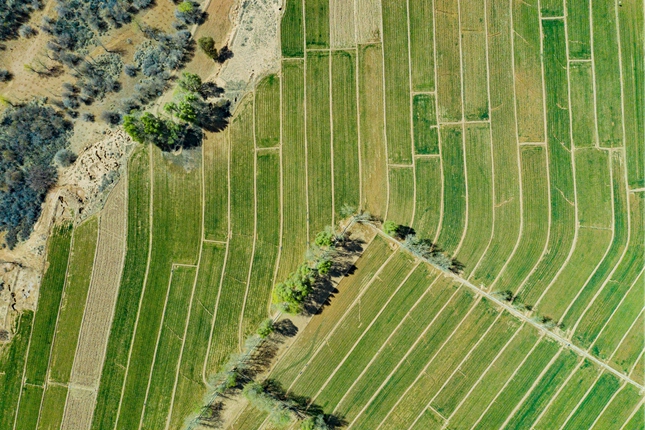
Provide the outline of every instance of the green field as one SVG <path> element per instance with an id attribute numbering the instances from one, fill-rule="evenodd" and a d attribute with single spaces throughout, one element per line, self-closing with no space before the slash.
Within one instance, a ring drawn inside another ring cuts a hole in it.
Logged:
<path id="1" fill-rule="evenodd" d="M 344 427 L 374 429 L 516 429 L 641 428 L 644 381 L 643 289 L 645 260 L 645 57 L 644 0 L 603 1 L 573 0 L 478 1 L 420 0 L 287 0 L 282 4 L 277 65 L 233 103 L 233 115 L 223 132 L 207 132 L 201 147 L 164 154 L 154 147 L 136 147 L 127 165 L 127 230 L 125 257 L 108 342 L 91 419 L 93 429 L 182 428 L 198 413 L 219 369 L 267 316 L 287 318 L 270 305 L 271 289 L 299 266 L 316 234 L 354 212 L 369 211 L 374 222 L 357 227 L 367 239 L 360 256 L 317 315 L 294 318 L 300 331 L 259 379 L 273 378 L 291 395 L 306 398 L 310 408 L 341 419 Z M 59 428 L 74 387 L 70 378 L 87 298 L 101 234 L 101 213 L 80 224 L 57 226 L 51 235 L 36 310 L 11 316 L 13 341 L 0 345 L 0 428 Z M 464 266 L 458 273 L 443 272 L 415 257 L 379 230 L 383 220 L 409 227 Z M 274 428 L 266 413 L 243 404 L 225 413 L 228 429 Z"/>

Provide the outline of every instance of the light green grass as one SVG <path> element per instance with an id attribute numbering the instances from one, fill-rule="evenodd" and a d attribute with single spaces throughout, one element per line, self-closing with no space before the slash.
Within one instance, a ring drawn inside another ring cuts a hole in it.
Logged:
<path id="1" fill-rule="evenodd" d="M 442 188 L 442 182 L 441 161 L 437 156 L 430 158 L 421 158 L 416 160 L 415 176 L 416 186 L 416 197 L 415 218 L 412 225 L 419 237 L 433 240 L 439 226 L 441 210 Z"/>
<path id="2" fill-rule="evenodd" d="M 362 196 L 361 207 L 376 216 L 385 216 L 387 205 L 387 156 L 385 142 L 385 138 L 383 102 L 383 53 L 381 45 L 366 45 L 358 48 L 359 110 L 360 119 L 359 126 L 361 148 L 360 148 L 362 184 Z"/>
<path id="3" fill-rule="evenodd" d="M 93 217 L 76 228 L 73 234 L 73 243 L 70 257 L 68 274 L 60 309 L 50 364 L 50 380 L 65 383 L 69 381 L 81 325 L 92 272 L 97 241 L 98 229 L 98 221 L 97 217 Z"/>
<path id="4" fill-rule="evenodd" d="M 611 163 L 613 183 L 614 236 L 613 237 L 611 247 L 603 261 L 593 275 L 585 285 L 578 296 L 562 319 L 566 327 L 570 327 L 575 324 L 593 298 L 593 295 L 602 287 L 603 283 L 609 276 L 612 270 L 619 262 L 624 249 L 627 245 L 628 233 L 627 193 L 624 178 L 624 162 L 622 157 L 617 153 L 612 154 Z"/>
<path id="5" fill-rule="evenodd" d="M 15 333 L 10 343 L 2 346 L 0 350 L 0 427 L 9 429 L 13 427 L 16 410 L 18 406 L 18 401 L 20 393 L 25 362 L 29 339 L 31 332 L 34 315 L 33 311 L 24 311 L 17 320 L 13 328 Z"/>
<path id="6" fill-rule="evenodd" d="M 404 282 L 406 276 L 410 274 L 412 269 L 411 258 L 399 253 L 383 269 L 379 276 L 373 280 L 369 288 L 361 298 L 360 303 L 353 307 L 343 320 L 343 324 L 335 330 L 327 348 L 322 349 L 307 367 L 292 389 L 300 395 L 313 396 L 351 350 L 358 338 L 362 336 L 368 326 L 374 322 L 366 337 L 378 340 L 378 335 L 380 316 L 377 320 L 379 312 L 395 321 L 405 315 L 405 305 L 411 306 L 422 293 L 424 289 L 414 279 L 410 282 Z M 388 331 L 383 337 L 387 337 Z"/>
<path id="7" fill-rule="evenodd" d="M 48 265 L 41 283 L 37 310 L 35 315 L 27 359 L 25 374 L 25 382 L 32 384 L 43 384 L 45 380 L 56 324 L 68 263 L 72 230 L 71 225 L 67 224 L 55 227 L 48 244 Z"/>
<path id="8" fill-rule="evenodd" d="M 444 179 L 443 200 L 444 208 L 440 234 L 437 242 L 438 246 L 450 253 L 455 251 L 460 242 L 466 226 L 466 182 L 464 161 L 463 134 L 461 126 L 450 125 L 442 126 L 440 131 L 442 139 L 441 144 L 441 155 Z"/>
<path id="9" fill-rule="evenodd" d="M 40 410 L 41 402 L 43 395 L 43 388 L 35 385 L 23 385 L 22 394 L 18 411 L 15 428 L 17 430 L 27 430 L 36 428 Z"/>
<path id="10" fill-rule="evenodd" d="M 253 122 L 253 97 L 246 97 L 240 104 L 236 111 L 236 115 L 230 126 L 231 168 L 230 189 L 230 217 L 230 229 L 232 234 L 238 234 L 252 237 L 254 233 L 255 207 L 254 198 L 254 164 L 255 160 Z"/>
<path id="11" fill-rule="evenodd" d="M 279 154 L 274 151 L 257 155 L 257 195 L 258 199 L 257 230 L 257 237 L 247 298 L 242 321 L 242 330 L 245 336 L 256 330 L 261 321 L 268 316 L 268 308 L 278 252 L 280 229 L 280 187 Z"/>
<path id="12" fill-rule="evenodd" d="M 149 392 L 146 400 L 142 424 L 142 428 L 157 429 L 164 428 L 171 403 L 167 401 L 172 395 L 178 362 L 182 347 L 182 342 L 188 316 L 187 310 L 190 305 L 191 296 L 196 274 L 196 268 L 179 266 L 174 268 L 168 293 L 165 311 L 157 345 L 154 364 L 152 370 Z"/>
<path id="13" fill-rule="evenodd" d="M 593 97 L 593 69 L 591 63 L 583 62 L 570 64 L 570 75 L 569 82 L 571 94 L 571 105 L 572 139 L 575 147 L 577 148 L 594 146 L 597 142 L 597 137 L 595 119 L 595 101 Z"/>
<path id="14" fill-rule="evenodd" d="M 262 79 L 257 86 L 255 96 L 255 122 L 257 145 L 259 147 L 274 147 L 280 144 L 280 79 L 277 75 L 273 74 Z"/>
<path id="15" fill-rule="evenodd" d="M 615 9 L 617 5 L 613 2 L 592 2 L 593 40 L 593 51 L 595 71 L 596 97 L 596 106 L 598 122 L 599 144 L 604 147 L 619 147 L 624 146 L 624 139 L 622 131 L 621 90 L 618 36 L 617 32 L 616 13 Z"/>
<path id="16" fill-rule="evenodd" d="M 130 429 L 139 424 L 145 399 L 141 394 L 142 387 L 148 385 L 158 334 L 162 320 L 164 305 L 169 288 L 169 281 L 172 263 L 196 264 L 199 250 L 201 229 L 194 226 L 201 226 L 201 171 L 196 168 L 187 172 L 174 155 L 163 155 L 159 150 L 153 149 L 153 174 L 154 172 L 152 239 L 151 259 L 140 311 L 144 318 L 139 318 L 131 350 L 130 363 L 138 363 L 128 368 L 117 427 L 119 429 Z"/>
<path id="17" fill-rule="evenodd" d="M 391 254 L 386 240 L 377 235 L 355 264 L 357 269 L 354 275 L 344 278 L 337 287 L 338 291 L 332 301 L 332 305 L 323 312 L 312 319 L 303 331 L 300 338 L 298 348 L 291 348 L 290 354 L 278 362 L 272 374 L 274 378 L 289 384 L 294 380 L 300 370 L 336 323 Z"/>
<path id="18" fill-rule="evenodd" d="M 228 184 L 229 152 L 228 129 L 217 133 L 205 133 L 205 139 L 202 145 L 204 170 L 204 238 L 210 240 L 226 240 L 228 232 Z"/>
<path id="19" fill-rule="evenodd" d="M 358 131 L 358 118 L 356 72 L 356 53 L 349 51 L 333 51 L 332 56 L 331 72 L 332 86 L 332 123 L 333 127 L 334 209 L 337 217 L 344 206 L 349 206 L 358 210 L 360 202 L 360 181 Z"/>
<path id="20" fill-rule="evenodd" d="M 559 17 L 564 15 L 564 8 L 562 0 L 545 0 L 541 2 L 541 12 L 542 16 L 547 17 Z"/>
<path id="21" fill-rule="evenodd" d="M 213 335 L 206 370 L 208 375 L 216 373 L 229 354 L 237 349 L 239 342 L 239 326 L 244 298 L 247 286 L 247 279 L 251 261 L 251 255 L 253 243 L 252 238 L 234 235 L 230 241 L 224 277 L 222 281 L 218 307 L 216 313 L 213 329 Z"/>
<path id="22" fill-rule="evenodd" d="M 538 5 L 538 0 L 513 1 L 513 27 L 514 35 L 513 39 L 514 55 L 516 105 L 517 113 L 517 127 L 520 142 L 543 142 L 545 138 L 543 96 L 541 62 L 540 29 L 540 23 Z"/>
<path id="23" fill-rule="evenodd" d="M 613 428 L 619 428 L 627 419 L 637 404 L 642 398 L 642 394 L 639 393 L 637 388 L 630 384 L 625 384 L 622 388 L 620 392 L 616 395 L 591 429 L 598 430 Z M 638 413 L 635 415 L 643 415 Z"/>
<path id="24" fill-rule="evenodd" d="M 535 146 L 526 146 L 521 149 L 521 166 L 523 190 L 523 230 L 518 247 L 505 268 L 501 273 L 493 287 L 498 291 L 517 291 L 523 281 L 540 258 L 543 249 L 548 237 L 548 213 L 549 209 L 548 190 L 548 179 L 544 173 L 547 167 L 546 161 L 547 153 L 543 147 Z"/>
<path id="25" fill-rule="evenodd" d="M 561 427 L 569 414 L 574 409 L 585 393 L 591 386 L 598 375 L 598 371 L 590 362 L 585 361 L 563 388 L 541 418 L 531 427 L 540 430 L 548 430 Z"/>
<path id="26" fill-rule="evenodd" d="M 639 430 L 644 428 L 645 426 L 645 414 L 641 413 L 636 413 L 625 426 L 623 430 Z M 642 405 L 641 408 L 642 410 Z"/>
<path id="27" fill-rule="evenodd" d="M 493 222 L 493 203 L 491 145 L 488 125 L 476 124 L 470 124 L 466 126 L 465 147 L 465 155 L 468 172 L 467 180 L 468 188 L 468 216 L 467 223 L 468 227 L 462 245 L 456 257 L 464 266 L 464 277 L 468 277 L 484 252 L 492 234 Z"/>
<path id="28" fill-rule="evenodd" d="M 625 373 L 629 373 L 635 364 L 641 353 L 645 348 L 645 342 L 643 328 L 645 321 L 645 317 L 642 315 L 636 319 L 633 319 L 634 325 L 627 333 L 625 338 L 620 344 L 619 341 L 609 342 L 597 342 L 596 345 L 599 351 L 599 356 L 610 356 L 615 352 L 612 359 L 613 366 Z M 617 329 L 618 333 L 625 333 L 628 319 L 628 315 L 620 315 L 625 323 L 621 324 Z M 609 327 L 605 330 L 610 330 L 615 327 Z M 641 284 L 637 285 L 643 285 L 641 276 Z"/>
<path id="29" fill-rule="evenodd" d="M 583 315 L 574 336 L 581 344 L 587 347 L 593 342 L 617 305 L 635 280 L 645 264 L 645 193 L 630 193 L 631 231 L 629 247 L 613 274 L 599 294 Z M 627 327 L 631 322 L 625 321 Z M 597 353 L 596 349 L 591 351 Z"/>
<path id="30" fill-rule="evenodd" d="M 485 337 L 484 342 L 490 339 L 485 333 L 491 326 L 500 312 L 494 308 L 485 300 L 481 300 L 473 311 L 463 322 L 459 329 L 435 356 L 430 356 L 432 360 L 430 367 L 431 371 L 420 375 L 419 379 L 411 385 L 409 391 L 401 397 L 401 402 L 395 407 L 390 415 L 384 422 L 381 428 L 390 430 L 403 428 L 411 425 L 414 421 L 423 411 L 425 407 L 440 389 L 460 363 L 461 359 L 466 356 L 482 337 Z M 389 407 L 381 408 L 381 412 L 372 416 L 370 422 L 376 422 L 384 419 Z M 398 396 L 394 396 L 396 401 Z"/>
<path id="31" fill-rule="evenodd" d="M 642 78 L 645 74 L 644 41 L 645 25 L 644 6 L 641 1 L 621 2 L 618 8 L 618 18 L 620 29 L 620 44 L 622 60 L 623 98 L 625 137 L 625 148 L 628 170 L 628 180 L 630 187 L 637 188 L 645 187 L 645 84 Z"/>
<path id="32" fill-rule="evenodd" d="M 411 428 L 411 430 L 438 430 L 443 428 L 444 420 L 431 410 L 426 409 L 418 420 Z"/>
<path id="33" fill-rule="evenodd" d="M 436 43 L 436 59 L 438 116 L 440 122 L 451 121 L 460 121 L 462 117 L 461 76 L 461 65 L 459 43 L 459 12 L 457 3 L 449 0 L 440 0 L 435 5 Z"/>
<path id="34" fill-rule="evenodd" d="M 307 246 L 307 202 L 306 159 L 304 133 L 305 128 L 304 107 L 304 64 L 300 61 L 289 61 L 282 64 L 282 104 L 283 141 L 282 146 L 283 225 L 289 227 L 283 230 L 283 249 L 280 259 L 279 279 L 285 279 L 290 272 L 294 270 L 301 261 Z"/>
<path id="35" fill-rule="evenodd" d="M 420 265 L 410 276 L 401 289 L 383 311 L 380 317 L 375 320 L 374 324 L 359 341 L 356 335 L 353 340 L 358 341 L 356 345 L 346 358 L 342 366 L 331 379 L 316 399 L 316 404 L 326 410 L 331 404 L 335 404 L 342 396 L 383 346 L 398 325 L 407 319 L 406 314 L 411 311 L 415 312 L 418 306 L 412 309 L 415 303 L 425 303 L 428 295 L 437 298 L 441 297 L 438 289 L 430 287 L 439 274 L 425 265 Z"/>
<path id="36" fill-rule="evenodd" d="M 559 343 L 547 340 L 542 342 L 538 346 L 524 363 L 518 370 L 513 379 L 499 394 L 495 401 L 481 419 L 475 428 L 482 429 L 499 428 L 504 422 L 510 413 L 511 408 L 515 406 L 531 388 L 532 384 L 539 376 L 542 371 L 549 366 L 549 362 L 556 354 L 561 346 Z"/>
<path id="37" fill-rule="evenodd" d="M 612 374 L 608 373 L 604 373 L 596 383 L 576 410 L 563 428 L 571 430 L 585 428 L 589 428 L 599 413 L 609 401 L 611 397 L 620 387 L 619 380 Z"/>
<path id="38" fill-rule="evenodd" d="M 93 418 L 92 429 L 113 428 L 116 421 L 116 417 L 128 360 L 128 356 L 133 338 L 133 333 L 143 287 L 149 249 L 150 172 L 149 155 L 148 150 L 139 150 L 132 155 L 128 168 L 128 208 L 126 257 L 112 325 Z"/>
<path id="39" fill-rule="evenodd" d="M 431 154 L 439 154 L 439 147 L 435 100 L 434 94 L 418 94 L 413 96 L 413 125 L 415 153 L 424 155 Z"/>
<path id="40" fill-rule="evenodd" d="M 304 2 L 305 6 L 305 16 L 306 44 L 307 48 L 328 48 L 330 39 L 329 0 L 308 0 Z"/>
<path id="41" fill-rule="evenodd" d="M 304 33 L 303 10 L 303 4 L 302 0 L 287 0 L 284 7 L 285 11 L 281 23 L 281 44 L 283 57 L 302 57 L 304 54 Z"/>
<path id="42" fill-rule="evenodd" d="M 612 199 L 611 191 L 612 185 L 610 175 L 610 160 L 608 152 L 597 149 L 585 149 L 575 151 L 578 220 L 581 226 L 597 228 L 612 228 Z"/>
<path id="43" fill-rule="evenodd" d="M 547 127 L 550 131 L 548 136 L 549 166 L 551 193 L 551 227 L 548 245 L 549 253 L 544 255 L 532 274 L 527 280 L 519 294 L 522 303 L 533 305 L 556 275 L 562 263 L 567 257 L 573 244 L 575 232 L 575 202 L 572 157 L 568 149 L 571 145 L 569 131 L 569 116 L 568 109 L 562 109 L 568 106 L 568 97 L 566 68 L 565 35 L 563 22 L 559 20 L 543 21 L 544 41 L 544 62 L 546 85 L 547 113 Z"/>
<path id="44" fill-rule="evenodd" d="M 49 385 L 45 390 L 40 417 L 37 428 L 40 430 L 55 430 L 59 429 L 62 422 L 68 389 L 67 387 L 56 385 Z"/>
<path id="45" fill-rule="evenodd" d="M 461 46 L 462 50 L 464 98 L 464 119 L 469 120 L 485 120 L 489 118 L 489 105 L 487 89 L 487 70 L 485 20 L 485 4 L 476 0 L 468 0 L 460 3 Z"/>
<path id="46" fill-rule="evenodd" d="M 451 302 L 419 340 L 416 346 L 412 347 L 417 338 L 432 320 L 432 317 L 424 324 L 420 322 L 416 323 L 417 336 L 402 339 L 403 331 L 399 332 L 391 342 L 392 347 L 382 352 L 378 360 L 374 362 L 368 371 L 348 393 L 347 397 L 338 407 L 337 411 L 347 418 L 350 422 L 357 418 L 356 425 L 363 427 L 365 423 L 372 422 L 371 417 L 376 414 L 387 412 L 386 405 L 392 406 L 403 390 L 409 386 L 428 360 L 440 347 L 467 312 L 473 303 L 473 297 L 462 293 Z M 370 399 L 392 371 L 398 376 L 389 380 L 381 393 L 371 403 Z M 409 351 L 406 362 L 395 371 L 395 367 Z M 369 403 L 364 413 L 359 416 L 361 409 Z M 394 393 L 389 397 L 387 393 Z"/>
<path id="47" fill-rule="evenodd" d="M 450 416 L 457 406 L 460 401 L 467 395 L 468 391 L 475 383 L 480 376 L 487 368 L 494 358 L 509 341 L 515 332 L 519 329 L 520 325 L 518 321 L 508 313 L 504 313 L 496 323 L 484 340 L 469 356 L 466 360 L 460 367 L 461 370 L 450 376 L 445 385 L 437 394 L 431 405 L 433 408 L 444 416 Z"/>
<path id="48" fill-rule="evenodd" d="M 332 200 L 333 190 L 332 176 L 330 110 L 330 62 L 329 53 L 324 51 L 317 51 L 308 53 L 306 63 L 306 128 L 308 183 L 309 225 L 309 238 L 312 242 L 316 233 L 323 230 L 327 226 L 332 224 L 333 211 Z"/>
<path id="49" fill-rule="evenodd" d="M 590 59 L 591 55 L 590 17 L 590 0 L 567 0 L 567 13 L 568 35 L 569 36 L 568 45 L 570 58 L 575 59 Z"/>
<path id="50" fill-rule="evenodd" d="M 408 14 L 409 18 L 410 64 L 412 87 L 412 91 L 434 91 L 435 87 L 434 64 L 434 50 L 433 41 L 435 36 L 433 26 L 433 9 L 432 4 L 422 0 L 412 0 L 408 2 L 409 9 Z"/>
<path id="51" fill-rule="evenodd" d="M 578 359 L 577 355 L 569 350 L 564 350 L 546 372 L 519 408 L 510 419 L 504 429 L 529 429 L 533 423 L 548 404 L 552 397 L 558 389 L 575 368 Z"/>
<path id="52" fill-rule="evenodd" d="M 400 225 L 409 226 L 412 222 L 415 199 L 414 190 L 415 184 L 414 171 L 412 167 L 391 167 L 389 170 L 389 180 L 390 184 L 389 191 L 388 214 L 387 219 L 393 221 Z"/>
<path id="53" fill-rule="evenodd" d="M 460 429 L 471 428 L 506 382 L 538 340 L 538 335 L 533 327 L 525 326 L 496 360 L 492 362 L 494 371 L 487 372 L 470 393 L 460 407 L 456 409 L 450 423 L 452 429 Z"/>
<path id="54" fill-rule="evenodd" d="M 385 112 L 388 159 L 390 163 L 407 164 L 412 163 L 412 146 L 410 108 L 410 81 L 408 40 L 407 13 L 406 3 L 396 0 L 381 0 L 382 15 L 385 91 Z"/>
<path id="55" fill-rule="evenodd" d="M 519 237 L 520 229 L 520 218 L 519 165 L 518 161 L 519 153 L 517 142 L 514 106 L 513 64 L 511 44 L 511 9 L 508 4 L 503 6 L 487 1 L 487 33 L 496 37 L 489 37 L 488 45 L 489 55 L 490 114 L 493 154 L 495 221 L 493 233 L 490 243 L 477 271 L 472 274 L 471 281 L 475 284 L 490 285 L 499 273 L 512 252 Z"/>
<path id="56" fill-rule="evenodd" d="M 170 428 L 180 428 L 186 418 L 192 413 L 197 411 L 203 396 L 206 392 L 204 377 L 203 372 L 217 299 L 222 270 L 225 256 L 225 244 L 204 242 L 201 262 L 194 294 L 192 306 L 187 328 L 183 354 L 179 369 L 178 381 L 170 423 Z"/>

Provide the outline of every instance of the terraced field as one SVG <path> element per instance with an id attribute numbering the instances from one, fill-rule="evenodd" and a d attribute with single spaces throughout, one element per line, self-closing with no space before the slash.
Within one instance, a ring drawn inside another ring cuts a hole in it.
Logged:
<path id="1" fill-rule="evenodd" d="M 430 239 L 465 265 L 460 276 L 442 272 L 401 249 L 393 239 L 379 233 L 356 263 L 356 271 L 343 279 L 330 306 L 311 319 L 270 373 L 284 388 L 343 421 L 348 428 L 380 429 L 487 428 L 583 429 L 642 429 L 644 384 L 645 150 L 645 18 L 643 1 L 527 0 L 284 0 L 281 34 L 282 59 L 279 68 L 239 102 L 228 129 L 207 135 L 203 148 L 165 155 L 155 148 L 138 148 L 130 160 L 127 177 L 125 256 L 103 361 L 97 384 L 81 385 L 69 382 L 85 307 L 70 307 L 70 294 L 84 304 L 99 263 L 93 260 L 102 233 L 95 220 L 57 230 L 50 240 L 49 262 L 36 314 L 25 313 L 18 322 L 16 338 L 0 355 L 0 428 L 88 428 L 97 429 L 180 429 L 197 410 L 216 370 L 270 312 L 271 286 L 297 267 L 315 233 L 341 219 L 347 207 L 414 228 L 419 237 Z M 248 406 L 232 418 L 231 429 L 273 428 L 265 414 Z M 65 418 L 74 402 L 85 402 L 85 418 Z"/>

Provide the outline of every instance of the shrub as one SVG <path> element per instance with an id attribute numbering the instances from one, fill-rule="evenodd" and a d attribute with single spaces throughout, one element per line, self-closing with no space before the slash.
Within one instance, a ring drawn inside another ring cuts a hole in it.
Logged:
<path id="1" fill-rule="evenodd" d="M 259 336 L 263 339 L 269 336 L 274 330 L 274 324 L 272 319 L 268 318 L 261 323 L 257 331 L 258 336 Z"/>
<path id="2" fill-rule="evenodd" d="M 318 233 L 317 234 L 315 238 L 315 244 L 319 247 L 328 247 L 332 245 L 333 243 L 333 239 L 334 237 L 332 232 L 328 231 L 322 231 Z"/>
<path id="3" fill-rule="evenodd" d="M 202 81 L 199 75 L 192 73 L 184 72 L 178 82 L 178 87 L 184 91 L 195 93 L 198 93 L 201 89 L 202 85 Z"/>
<path id="4" fill-rule="evenodd" d="M 21 38 L 29 38 L 35 35 L 36 35 L 36 31 L 30 25 L 26 24 L 24 24 L 19 28 L 18 32 Z"/>
<path id="5" fill-rule="evenodd" d="M 391 236 L 395 236 L 398 233 L 400 226 L 392 221 L 385 221 L 383 224 L 383 229 L 385 233 Z"/>
<path id="6" fill-rule="evenodd" d="M 0 82 L 6 82 L 10 81 L 13 77 L 13 76 L 8 70 L 4 69 L 0 69 Z"/>
<path id="7" fill-rule="evenodd" d="M 198 40 L 198 44 L 201 50 L 210 58 L 217 61 L 218 56 L 218 52 L 215 46 L 214 38 L 210 37 L 202 37 Z"/>
<path id="8" fill-rule="evenodd" d="M 73 152 L 67 148 L 63 148 L 56 153 L 54 157 L 54 162 L 61 167 L 67 167 L 74 163 L 77 159 L 77 155 Z"/>
<path id="9" fill-rule="evenodd" d="M 35 100 L 28 103 L 19 105 L 10 105 L 0 116 L 0 209 L 0 231 L 6 232 L 5 240 L 11 248 L 20 240 L 27 238 L 39 216 L 46 193 L 56 180 L 56 170 L 51 163 L 56 153 L 67 145 L 71 124 L 52 108 L 39 101 Z"/>
<path id="10" fill-rule="evenodd" d="M 16 38 L 20 32 L 19 27 L 22 31 L 23 23 L 29 20 L 30 14 L 35 10 L 40 9 L 41 6 L 38 0 L 31 1 L 19 0 L 14 1 L 8 0 L 2 0 L 0 3 L 0 40 L 7 40 Z"/>
<path id="11" fill-rule="evenodd" d="M 110 125 L 117 125 L 121 123 L 121 115 L 117 112 L 106 110 L 101 113 L 101 119 Z"/>
<path id="12" fill-rule="evenodd" d="M 124 72 L 127 76 L 131 77 L 135 77 L 136 76 L 138 72 L 138 68 L 134 65 L 130 65 L 130 64 L 124 66 Z"/>
<path id="13" fill-rule="evenodd" d="M 87 112 L 86 112 L 81 115 L 81 119 L 86 122 L 93 122 L 95 121 L 95 117 L 94 114 Z"/>
<path id="14" fill-rule="evenodd" d="M 182 1 L 177 7 L 175 12 L 175 16 L 181 23 L 186 24 L 200 24 L 203 18 L 203 13 L 199 7 L 198 3 L 191 1 Z"/>

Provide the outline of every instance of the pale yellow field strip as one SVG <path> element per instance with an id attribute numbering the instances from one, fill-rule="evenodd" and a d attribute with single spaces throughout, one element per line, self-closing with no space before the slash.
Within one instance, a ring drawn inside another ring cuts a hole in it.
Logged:
<path id="1" fill-rule="evenodd" d="M 357 25 L 356 35 L 358 44 L 362 44 L 379 41 L 382 33 L 381 18 L 381 9 L 380 0 L 355 0 L 355 21 Z M 341 0 L 344 1 L 352 1 L 350 0 Z"/>
<path id="2" fill-rule="evenodd" d="M 416 160 L 414 156 L 415 152 L 414 118 L 413 107 L 413 98 L 412 69 L 411 50 L 412 52 L 411 43 L 411 34 L 410 13 L 409 0 L 407 0 L 406 7 L 407 31 L 406 35 L 407 39 L 408 57 L 409 94 L 409 107 L 410 129 L 410 138 L 413 172 L 413 207 L 411 216 L 408 224 L 412 225 L 415 219 L 417 196 L 417 187 Z"/>
<path id="3" fill-rule="evenodd" d="M 307 118 L 308 118 L 307 111 L 307 57 L 307 49 L 306 36 L 307 32 L 306 28 L 306 13 L 305 0 L 302 0 L 302 15 L 303 31 L 305 36 L 303 39 L 304 60 L 303 61 L 303 83 L 304 101 L 303 106 L 304 118 L 303 122 L 304 130 L 304 165 L 306 190 L 305 194 L 306 214 L 306 228 L 307 246 L 309 243 L 310 233 L 310 224 L 309 185 L 308 147 Z"/>
<path id="4" fill-rule="evenodd" d="M 386 73 L 385 66 L 385 53 L 383 47 L 381 57 L 382 69 L 381 73 L 382 79 L 382 93 L 383 97 L 382 101 L 383 109 L 383 137 L 385 149 L 385 158 L 387 161 L 389 167 L 389 156 L 387 130 L 387 122 L 386 93 L 387 95 L 385 80 Z M 379 37 L 382 43 L 383 28 L 382 7 L 381 0 L 367 0 L 377 4 L 379 21 L 378 20 Z M 389 212 L 390 194 L 390 181 L 389 168 L 386 171 L 387 197 L 384 219 L 387 220 Z M 360 2 L 366 0 L 357 0 Z"/>
<path id="5" fill-rule="evenodd" d="M 337 48 L 354 48 L 356 44 L 355 9 L 356 6 L 354 0 L 330 0 L 329 10 L 330 20 L 330 45 L 332 49 Z"/>
<path id="6" fill-rule="evenodd" d="M 127 228 L 127 176 L 124 176 L 112 191 L 100 217 L 95 260 L 73 365 L 70 378 L 70 386 L 83 386 L 98 390 L 104 360 L 118 293 L 124 263 Z M 85 396 L 76 396 L 70 389 L 64 415 L 62 429 L 82 429 L 89 428 L 93 413 L 96 390 L 91 397 Z M 72 423 L 87 424 L 82 426 Z"/>

